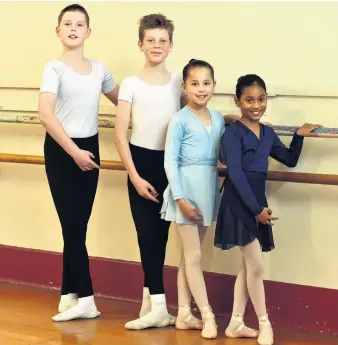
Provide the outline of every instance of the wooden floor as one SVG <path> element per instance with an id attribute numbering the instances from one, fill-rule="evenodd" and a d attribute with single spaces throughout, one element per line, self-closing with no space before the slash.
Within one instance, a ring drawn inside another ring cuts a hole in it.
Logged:
<path id="1" fill-rule="evenodd" d="M 226 339 L 223 335 L 228 317 L 218 318 L 219 330 L 219 337 L 213 341 L 202 339 L 199 331 L 177 331 L 174 327 L 139 331 L 125 331 L 124 326 L 125 322 L 136 317 L 140 305 L 134 303 L 98 298 L 96 303 L 103 316 L 96 320 L 77 321 L 62 323 L 53 323 L 50 317 L 55 314 L 59 296 L 57 291 L 50 291 L 42 289 L 4 283 L 0 283 L 0 345 L 71 345 L 76 344 L 109 345 L 197 345 L 201 344 L 230 345 L 252 345 L 257 344 L 255 340 Z M 338 337 L 300 331 L 287 328 L 275 327 L 276 345 L 338 345 Z"/>

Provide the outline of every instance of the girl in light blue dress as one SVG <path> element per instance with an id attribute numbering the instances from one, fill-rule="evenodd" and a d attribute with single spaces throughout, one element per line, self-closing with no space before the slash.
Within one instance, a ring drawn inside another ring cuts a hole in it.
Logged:
<path id="1" fill-rule="evenodd" d="M 178 275 L 178 297 L 179 307 L 176 327 L 180 329 L 202 329 L 202 337 L 212 339 L 217 336 L 217 326 L 209 303 L 201 265 L 201 245 L 207 229 L 217 217 L 219 203 L 220 199 L 217 166 L 220 138 L 224 130 L 224 119 L 220 112 L 207 109 L 207 104 L 213 94 L 215 85 L 214 70 L 209 63 L 199 60 L 191 60 L 183 71 L 183 86 L 188 98 L 188 105 L 171 118 L 167 135 L 165 151 L 165 169 L 169 183 L 164 193 L 164 200 L 161 212 L 162 218 L 168 221 L 176 222 L 178 232 L 182 245 L 182 255 Z M 190 312 L 191 298 L 191 293 L 202 315 L 202 321 L 194 317 Z"/>

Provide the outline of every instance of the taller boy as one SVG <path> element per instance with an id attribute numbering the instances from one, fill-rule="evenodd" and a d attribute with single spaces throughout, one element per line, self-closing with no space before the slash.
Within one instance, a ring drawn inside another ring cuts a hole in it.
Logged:
<path id="1" fill-rule="evenodd" d="M 180 74 L 169 72 L 165 66 L 165 61 L 172 49 L 172 40 L 174 28 L 173 23 L 161 14 L 151 14 L 141 18 L 139 28 L 139 47 L 145 56 L 145 65 L 138 75 L 132 76 L 123 80 L 120 90 L 116 120 L 116 146 L 128 173 L 128 188 L 131 210 L 137 233 L 144 278 L 143 300 L 139 319 L 126 323 L 126 329 L 142 329 L 152 327 L 164 327 L 175 324 L 175 318 L 168 314 L 163 283 L 163 270 L 168 233 L 170 223 L 161 219 L 160 212 L 163 200 L 163 193 L 168 184 L 164 168 L 164 152 L 167 129 L 171 116 L 181 109 L 181 104 L 184 100 L 181 83 L 182 79 Z M 132 119 L 132 130 L 130 144 L 127 135 L 130 119 Z"/>

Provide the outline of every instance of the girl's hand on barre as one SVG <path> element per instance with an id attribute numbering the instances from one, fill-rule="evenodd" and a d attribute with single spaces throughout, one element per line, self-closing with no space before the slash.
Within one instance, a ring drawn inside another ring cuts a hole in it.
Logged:
<path id="1" fill-rule="evenodd" d="M 309 137 L 314 137 L 318 136 L 318 134 L 311 132 L 314 130 L 318 128 L 321 128 L 322 126 L 318 124 L 314 124 L 306 123 L 296 131 L 296 134 L 300 136 Z"/>
<path id="2" fill-rule="evenodd" d="M 230 124 L 235 122 L 241 119 L 241 115 L 231 114 L 223 114 L 223 116 L 225 124 Z"/>

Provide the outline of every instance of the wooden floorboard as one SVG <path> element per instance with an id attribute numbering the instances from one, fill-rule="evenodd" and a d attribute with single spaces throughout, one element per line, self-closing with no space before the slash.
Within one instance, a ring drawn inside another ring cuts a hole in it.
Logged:
<path id="1" fill-rule="evenodd" d="M 255 340 L 241 339 L 228 339 L 224 337 L 224 328 L 230 316 L 216 318 L 219 325 L 219 334 L 217 339 L 213 341 L 202 339 L 199 331 L 178 331 L 173 327 L 162 329 L 155 329 L 139 331 L 128 331 L 124 329 L 125 322 L 136 317 L 140 305 L 133 303 L 101 298 L 96 299 L 97 305 L 102 314 L 100 318 L 93 320 L 82 320 L 63 323 L 55 323 L 50 318 L 55 314 L 59 296 L 59 292 L 55 291 L 6 283 L 0 283 L 0 345 L 72 345 L 76 344 L 107 345 L 203 345 L 207 344 L 224 345 L 252 345 L 257 344 Z M 276 345 L 338 345 L 338 337 L 325 334 L 307 332 L 289 328 L 275 326 Z"/>

